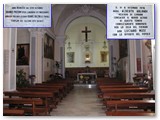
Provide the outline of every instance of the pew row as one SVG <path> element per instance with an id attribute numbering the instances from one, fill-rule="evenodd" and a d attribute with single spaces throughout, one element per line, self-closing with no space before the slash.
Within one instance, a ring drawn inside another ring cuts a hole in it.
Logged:
<path id="1" fill-rule="evenodd" d="M 155 116 L 155 113 L 154 112 L 146 111 L 110 111 L 106 112 L 106 115 L 109 116 Z"/>
<path id="2" fill-rule="evenodd" d="M 140 87 L 138 88 L 105 88 L 101 89 L 101 92 L 104 93 L 116 93 L 129 92 L 147 92 L 150 90 L 147 88 Z"/>
<path id="3" fill-rule="evenodd" d="M 31 92 L 27 91 L 27 92 L 22 91 L 24 92 L 14 91 L 7 91 L 3 93 L 5 94 L 4 95 L 9 97 L 10 98 L 16 97 L 25 98 L 41 98 L 42 101 L 43 99 L 43 104 L 45 108 L 45 113 L 46 115 L 50 113 L 50 111 L 54 108 L 56 108 L 56 104 L 58 103 L 55 102 L 55 98 L 52 92 L 37 92 L 29 91 Z"/>
<path id="4" fill-rule="evenodd" d="M 57 101 L 61 101 L 63 98 L 64 97 L 62 92 L 61 91 L 54 88 L 42 88 L 36 87 L 38 88 L 18 88 L 17 91 L 24 92 L 34 92 L 32 91 L 37 92 L 52 92 L 53 95 L 54 93 L 54 97 L 57 98 Z"/>
<path id="5" fill-rule="evenodd" d="M 25 114 L 24 110 L 13 109 L 5 108 L 3 110 L 3 116 L 24 116 L 24 112 Z"/>
<path id="6" fill-rule="evenodd" d="M 153 93 L 145 93 L 147 92 L 143 93 L 143 92 L 138 93 L 134 92 L 136 93 L 105 93 L 100 97 L 104 100 L 113 100 L 128 99 L 132 99 L 130 100 L 139 99 L 143 99 L 141 100 L 146 99 L 148 99 L 146 98 L 151 99 L 155 99 L 155 94 Z"/>
<path id="7" fill-rule="evenodd" d="M 4 109 L 8 106 L 9 109 L 14 109 L 12 108 L 19 110 L 17 109 L 22 110 L 24 110 L 24 113 L 28 113 L 26 114 L 30 113 L 35 116 L 36 115 L 40 115 L 40 113 L 45 113 L 45 108 L 41 107 L 36 107 L 39 105 L 43 105 L 43 101 L 41 99 L 37 99 L 23 98 L 3 98 L 3 104 L 5 105 Z"/>
<path id="8" fill-rule="evenodd" d="M 130 110 L 133 109 L 141 109 L 146 110 L 150 109 L 151 111 L 155 111 L 155 100 L 112 100 L 108 101 L 110 100 L 106 101 L 108 100 L 104 101 L 105 106 L 107 107 L 107 111 L 118 111 L 122 109 L 127 109 L 127 112 L 130 108 Z"/>

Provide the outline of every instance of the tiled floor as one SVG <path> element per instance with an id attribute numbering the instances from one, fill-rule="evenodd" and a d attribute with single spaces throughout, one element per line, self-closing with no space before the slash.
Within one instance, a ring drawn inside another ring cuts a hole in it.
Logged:
<path id="1" fill-rule="evenodd" d="M 77 84 L 71 92 L 63 99 L 61 103 L 59 103 L 56 109 L 55 109 L 51 112 L 51 116 L 105 116 L 105 111 L 102 105 L 102 104 L 101 100 L 100 102 L 97 96 L 96 86 L 94 85 L 83 85 Z"/>

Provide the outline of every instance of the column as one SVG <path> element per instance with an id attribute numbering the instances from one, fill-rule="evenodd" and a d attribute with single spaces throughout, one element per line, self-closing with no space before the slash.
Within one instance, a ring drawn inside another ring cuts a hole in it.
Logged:
<path id="1" fill-rule="evenodd" d="M 65 77 L 65 42 L 66 36 L 64 35 L 60 36 L 57 36 L 56 38 L 55 51 L 56 51 L 55 60 L 56 62 L 56 60 L 61 62 L 61 69 L 59 71 L 63 76 L 64 79 Z"/>
<path id="2" fill-rule="evenodd" d="M 3 61 L 4 68 L 3 75 L 4 75 L 3 78 L 3 90 L 16 90 L 16 51 L 17 35 L 17 28 L 4 28 L 3 35 L 4 35 L 3 46 L 3 56 L 4 54 Z"/>
<path id="3" fill-rule="evenodd" d="M 111 42 L 113 41 L 108 40 L 109 52 L 109 76 L 112 77 L 113 69 L 112 59 L 113 57 L 113 46 Z"/>
<path id="4" fill-rule="evenodd" d="M 155 87 L 156 85 L 155 84 L 156 84 L 156 78 L 159 78 L 156 76 L 156 73 L 158 74 L 158 67 L 155 67 L 159 65 L 156 64 L 155 59 L 156 56 L 155 56 L 155 40 L 154 39 L 153 40 L 151 40 L 151 50 L 153 51 L 151 53 L 152 53 L 152 69 L 153 71 L 152 72 L 153 72 L 153 75 L 152 76 L 153 76 L 153 88 L 155 90 Z M 157 63 L 159 63 L 158 61 Z M 154 68 L 157 68 L 157 69 Z M 156 65 L 156 66 L 155 66 Z M 156 70 L 157 70 L 157 71 Z"/>
<path id="5" fill-rule="evenodd" d="M 116 77 L 116 73 L 115 68 L 116 67 L 118 66 L 115 66 L 115 63 L 118 61 L 119 57 L 119 41 L 117 40 L 108 40 L 109 52 L 109 71 L 110 77 Z M 114 59 L 115 58 L 117 59 Z"/>
<path id="6" fill-rule="evenodd" d="M 128 47 L 129 52 L 128 50 L 129 58 L 128 56 L 129 60 L 129 81 L 127 82 L 133 82 L 133 79 L 132 78 L 134 77 L 136 65 L 135 56 L 135 49 L 136 51 L 135 44 L 135 40 L 129 40 Z"/>
<path id="7" fill-rule="evenodd" d="M 35 83 L 42 83 L 43 79 L 43 50 L 44 34 L 46 33 L 46 29 L 42 28 L 44 29 L 37 28 L 35 29 L 29 29 L 30 33 L 30 75 L 34 75 L 36 76 Z"/>

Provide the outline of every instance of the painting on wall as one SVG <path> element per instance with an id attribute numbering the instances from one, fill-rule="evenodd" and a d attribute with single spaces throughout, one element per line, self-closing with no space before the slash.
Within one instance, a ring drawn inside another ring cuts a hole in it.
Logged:
<path id="1" fill-rule="evenodd" d="M 100 52 L 101 56 L 101 62 L 107 62 L 107 51 L 102 51 Z"/>
<path id="2" fill-rule="evenodd" d="M 67 62 L 70 63 L 74 63 L 74 52 L 67 52 Z"/>
<path id="3" fill-rule="evenodd" d="M 17 44 L 17 57 L 16 64 L 19 65 L 29 65 L 29 44 Z"/>
<path id="4" fill-rule="evenodd" d="M 44 57 L 47 58 L 55 60 L 54 59 L 54 39 L 49 36 L 50 35 L 45 34 L 44 41 Z"/>
<path id="5" fill-rule="evenodd" d="M 127 57 L 128 53 L 128 46 L 127 48 L 128 44 L 127 46 L 127 40 L 119 40 L 119 51 L 120 59 L 124 57 Z"/>

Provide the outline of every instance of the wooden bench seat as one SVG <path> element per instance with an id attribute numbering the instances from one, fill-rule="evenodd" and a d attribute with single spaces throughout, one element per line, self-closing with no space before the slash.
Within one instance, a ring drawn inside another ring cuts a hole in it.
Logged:
<path id="1" fill-rule="evenodd" d="M 99 85 L 101 86 L 97 86 L 99 92 L 100 91 L 104 89 L 115 88 L 139 88 L 139 86 L 133 85 Z"/>
<path id="2" fill-rule="evenodd" d="M 70 92 L 74 87 L 73 81 L 68 80 L 64 80 L 62 81 L 49 81 L 41 83 L 36 83 L 39 84 L 43 84 L 56 85 L 62 85 L 66 87 Z"/>
<path id="3" fill-rule="evenodd" d="M 24 116 L 24 110 L 13 109 L 5 108 L 3 110 L 3 116 Z"/>
<path id="4" fill-rule="evenodd" d="M 47 83 L 39 83 L 35 84 L 36 88 L 37 86 L 42 87 L 50 87 L 59 88 L 65 92 L 66 94 L 70 92 L 71 88 L 66 84 L 61 84 L 63 83 L 59 84 Z M 34 86 L 33 85 L 33 87 L 34 87 Z"/>
<path id="5" fill-rule="evenodd" d="M 104 93 L 102 96 L 103 99 L 106 100 L 113 100 L 128 99 L 142 99 L 146 98 L 151 99 L 155 99 L 155 94 L 153 93 L 143 93 L 139 92 L 141 93 Z"/>
<path id="6" fill-rule="evenodd" d="M 113 82 L 111 83 L 97 83 L 98 86 L 103 85 L 133 85 L 133 83 L 124 83 L 120 82 L 120 83 Z"/>
<path id="7" fill-rule="evenodd" d="M 36 92 L 30 91 L 32 92 L 26 91 L 28 92 L 24 91 L 23 92 L 17 91 L 6 91 L 5 90 L 4 95 L 9 97 L 10 98 L 16 97 L 31 98 L 41 98 L 43 101 L 43 103 L 45 107 L 46 111 L 45 110 L 46 114 L 51 112 L 49 111 L 56 107 L 57 103 L 56 104 L 55 98 L 52 92 Z"/>
<path id="8" fill-rule="evenodd" d="M 99 87 L 100 89 L 105 88 L 139 88 L 139 86 L 135 85 L 100 85 Z"/>
<path id="9" fill-rule="evenodd" d="M 132 108 L 141 109 L 147 110 L 145 109 L 151 109 L 153 112 L 155 109 L 155 100 L 107 100 L 109 101 L 105 101 L 104 103 L 106 106 L 108 111 L 113 111 L 111 110 L 116 111 L 118 111 L 120 109 L 128 109 Z"/>
<path id="10" fill-rule="evenodd" d="M 43 101 L 41 99 L 37 99 L 23 98 L 3 98 L 3 104 L 8 104 L 10 109 L 10 105 L 13 104 L 15 105 L 13 106 L 17 108 L 14 109 L 20 109 L 25 111 L 25 105 L 31 105 L 30 111 L 29 112 L 33 114 L 31 115 L 39 115 L 39 111 L 37 111 L 37 109 L 36 105 L 43 105 Z M 45 112 L 45 108 L 38 108 L 42 110 L 41 111 Z"/>
<path id="11" fill-rule="evenodd" d="M 100 92 L 105 93 L 116 93 L 129 92 L 148 92 L 149 91 L 148 88 L 104 88 L 100 90 L 102 91 Z"/>
<path id="12" fill-rule="evenodd" d="M 155 116 L 155 113 L 154 112 L 144 111 L 110 111 L 106 112 L 106 115 L 109 116 Z"/>
<path id="13" fill-rule="evenodd" d="M 59 100 L 60 102 L 64 96 L 62 92 L 58 89 L 54 88 L 42 88 L 36 87 L 38 88 L 18 88 L 17 91 L 25 92 L 23 91 L 28 92 L 26 91 L 33 92 L 33 91 L 36 92 L 52 92 Z"/>
<path id="14" fill-rule="evenodd" d="M 62 96 L 66 96 L 68 92 L 66 88 L 67 87 L 61 86 L 57 85 L 59 86 L 52 85 L 48 85 L 38 84 L 39 85 L 35 85 L 29 88 L 45 88 L 54 90 L 58 90 L 59 92 L 60 93 L 64 95 Z"/>

